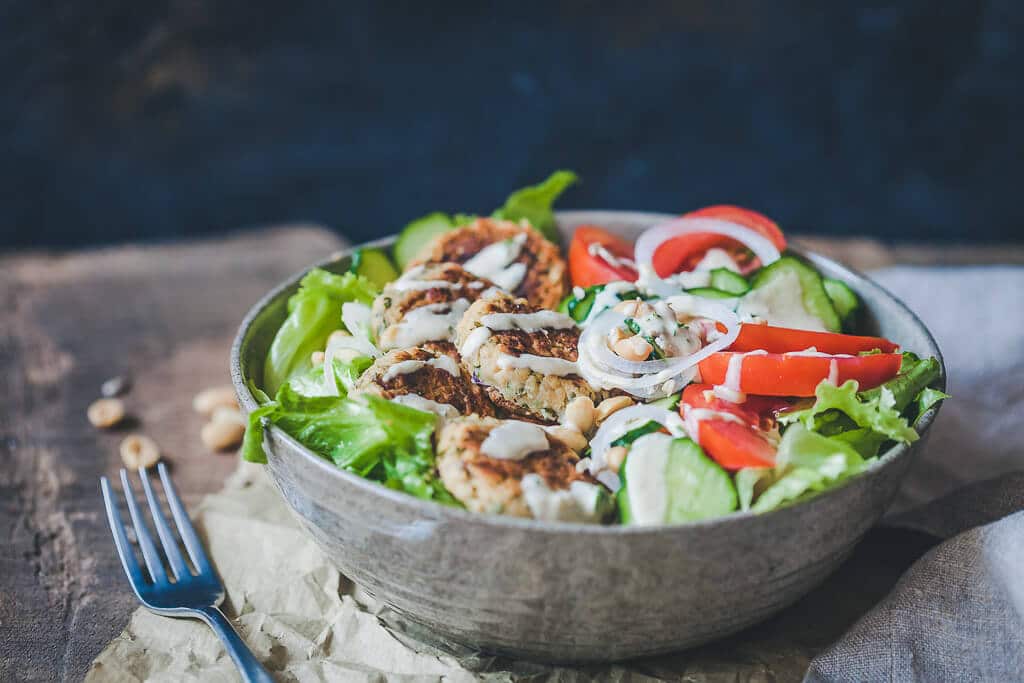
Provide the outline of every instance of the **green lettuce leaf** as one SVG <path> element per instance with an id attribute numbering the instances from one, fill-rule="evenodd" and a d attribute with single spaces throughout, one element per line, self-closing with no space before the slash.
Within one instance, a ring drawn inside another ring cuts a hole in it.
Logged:
<path id="1" fill-rule="evenodd" d="M 799 421 L 810 430 L 831 434 L 838 433 L 847 429 L 831 430 L 827 425 L 837 419 L 834 411 L 838 411 L 856 426 L 870 429 L 895 441 L 909 443 L 919 438 L 916 432 L 901 415 L 892 392 L 883 386 L 877 393 L 869 397 L 865 394 L 857 395 L 858 383 L 852 379 L 837 387 L 827 382 L 821 382 L 816 389 L 816 403 L 809 408 L 780 415 L 780 422 L 790 424 Z"/>
<path id="2" fill-rule="evenodd" d="M 918 418 L 933 407 L 940 401 L 950 398 L 949 395 L 937 389 L 929 387 L 925 387 L 917 396 L 914 401 L 917 407 L 917 414 Z"/>
<path id="3" fill-rule="evenodd" d="M 937 380 L 940 375 L 940 368 L 937 360 L 933 358 L 922 360 L 912 353 L 904 353 L 899 375 L 878 387 L 861 393 L 861 398 L 870 401 L 878 398 L 884 391 L 892 395 L 893 405 L 898 412 L 904 411 L 926 387 Z"/>
<path id="4" fill-rule="evenodd" d="M 495 210 L 491 216 L 501 219 L 516 221 L 526 219 L 536 229 L 553 242 L 558 242 L 558 235 L 552 208 L 554 202 L 566 189 L 577 181 L 577 175 L 571 171 L 559 169 L 540 184 L 523 188 L 511 194 L 503 206 Z"/>
<path id="5" fill-rule="evenodd" d="M 311 367 L 304 372 L 294 375 L 288 382 L 289 386 L 298 394 L 309 397 L 326 396 L 336 396 L 345 397 L 349 393 L 361 374 L 373 364 L 373 359 L 366 356 L 358 356 L 347 361 L 339 359 L 333 359 L 332 365 L 334 370 L 334 385 L 333 390 L 329 390 L 325 383 L 324 371 L 322 366 Z"/>
<path id="6" fill-rule="evenodd" d="M 312 365 L 310 358 L 313 352 L 324 348 L 328 337 L 331 332 L 342 327 L 341 312 L 342 304 L 352 301 L 370 304 L 379 292 L 368 280 L 351 273 L 337 275 L 315 267 L 301 281 L 299 290 L 289 300 L 287 305 L 288 315 L 272 341 L 264 366 L 263 387 L 266 392 L 272 395 L 293 376 L 307 371 Z"/>
<path id="7" fill-rule="evenodd" d="M 787 428 L 780 443 L 775 470 L 753 472 L 745 476 L 744 489 L 754 490 L 755 485 L 768 476 L 773 479 L 750 506 L 753 512 L 762 512 L 776 508 L 811 492 L 822 491 L 863 470 L 868 462 L 849 444 L 833 437 L 827 437 L 809 430 L 800 423 Z"/>
<path id="8" fill-rule="evenodd" d="M 273 402 L 251 412 L 242 450 L 243 458 L 253 462 L 267 462 L 263 446 L 264 422 L 277 426 L 307 447 L 339 467 L 418 497 L 451 504 L 457 503 L 433 472 L 435 459 L 431 439 L 436 423 L 436 416 L 372 395 L 347 398 L 332 396 L 302 396 L 287 383 L 281 389 Z"/>

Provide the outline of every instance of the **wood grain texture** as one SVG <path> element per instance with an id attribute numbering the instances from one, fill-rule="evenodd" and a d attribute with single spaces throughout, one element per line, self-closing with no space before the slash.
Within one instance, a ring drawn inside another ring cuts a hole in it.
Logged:
<path id="1" fill-rule="evenodd" d="M 206 453 L 197 436 L 203 420 L 190 410 L 191 396 L 206 386 L 227 383 L 227 355 L 231 339 L 244 313 L 270 286 L 341 245 L 329 232 L 305 226 L 246 233 L 212 241 L 58 254 L 31 253 L 0 256 L 0 395 L 6 399 L 0 423 L 0 680 L 78 680 L 106 642 L 120 632 L 136 605 L 117 561 L 102 512 L 98 476 L 114 474 L 121 465 L 116 447 L 123 436 L 136 430 L 151 436 L 162 446 L 181 492 L 189 504 L 219 487 L 234 464 L 234 457 Z M 899 263 L 1024 263 L 1024 247 L 961 249 L 921 247 L 886 248 L 874 241 L 805 239 L 799 241 L 861 269 Z M 106 378 L 125 372 L 134 376 L 134 388 L 125 400 L 133 419 L 129 426 L 107 433 L 92 429 L 84 412 Z"/>
<path id="2" fill-rule="evenodd" d="M 160 444 L 186 502 L 193 503 L 203 494 L 219 489 L 236 458 L 207 452 L 198 438 L 203 419 L 191 411 L 191 396 L 206 386 L 229 383 L 227 358 L 230 342 L 244 313 L 271 285 L 341 246 L 338 238 L 320 229 L 298 227 L 249 233 L 223 239 L 180 245 L 129 247 L 72 254 L 25 254 L 0 258 L 0 394 L 7 400 L 0 421 L 0 681 L 78 680 L 102 646 L 122 629 L 135 604 L 117 560 L 103 514 L 98 477 L 116 473 L 121 464 L 117 447 L 123 436 L 136 431 L 150 435 Z M 134 389 L 124 398 L 132 419 L 127 426 L 104 433 L 86 421 L 85 408 L 98 397 L 102 381 L 123 372 L 134 376 Z"/>

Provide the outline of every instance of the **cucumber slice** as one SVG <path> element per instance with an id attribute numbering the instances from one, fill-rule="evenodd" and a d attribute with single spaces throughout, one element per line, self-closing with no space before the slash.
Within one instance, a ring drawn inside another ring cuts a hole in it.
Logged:
<path id="1" fill-rule="evenodd" d="M 610 446 L 626 446 L 631 444 L 642 436 L 660 431 L 664 428 L 662 424 L 653 420 L 649 421 L 628 431 L 624 434 L 611 442 Z"/>
<path id="2" fill-rule="evenodd" d="M 707 457 L 699 446 L 690 439 L 671 439 L 662 435 L 650 435 L 634 443 L 620 473 L 624 482 L 617 495 L 621 523 L 626 524 L 638 524 L 683 523 L 722 516 L 737 509 L 738 498 L 734 482 L 723 469 Z M 650 500 L 662 498 L 645 491 L 636 491 L 640 486 L 649 484 L 664 486 L 664 509 L 652 509 Z M 658 468 L 659 472 L 644 472 L 649 467 Z"/>
<path id="3" fill-rule="evenodd" d="M 810 314 L 821 320 L 827 330 L 831 332 L 840 332 L 842 327 L 841 318 L 825 290 L 822 278 L 818 272 L 802 261 L 792 256 L 785 256 L 758 271 L 751 284 L 751 291 L 756 290 L 789 273 L 794 273 L 800 282 L 803 308 Z"/>
<path id="4" fill-rule="evenodd" d="M 826 293 L 830 299 L 839 316 L 845 321 L 859 308 L 860 304 L 859 298 L 847 284 L 839 280 L 828 278 L 824 278 L 823 285 Z"/>
<path id="5" fill-rule="evenodd" d="M 650 405 L 670 411 L 674 411 L 678 408 L 681 398 L 682 393 L 680 391 L 679 393 L 673 394 L 663 398 L 652 401 L 648 404 Z"/>
<path id="6" fill-rule="evenodd" d="M 710 287 L 714 289 L 729 293 L 733 295 L 741 295 L 746 293 L 750 289 L 750 285 L 746 279 L 741 275 L 725 268 L 718 268 L 711 271 Z"/>
<path id="7" fill-rule="evenodd" d="M 393 248 L 392 254 L 395 262 L 400 270 L 405 270 L 409 262 L 413 260 L 439 235 L 455 228 L 456 224 L 451 217 L 446 214 L 437 212 L 412 221 L 403 228 Z"/>
<path id="8" fill-rule="evenodd" d="M 598 293 L 603 290 L 605 285 L 595 285 L 585 289 L 585 295 L 581 298 L 577 298 L 575 295 L 571 294 L 562 301 L 559 307 L 558 311 L 571 317 L 578 323 L 582 322 L 586 319 L 592 308 Z"/>
<path id="9" fill-rule="evenodd" d="M 350 272 L 365 277 L 379 289 L 398 278 L 399 274 L 386 254 L 378 249 L 360 248 L 354 252 L 351 259 Z"/>
<path id="10" fill-rule="evenodd" d="M 736 294 L 711 287 L 699 287 L 686 290 L 688 294 L 705 298 L 718 299 L 733 299 L 738 298 Z"/>

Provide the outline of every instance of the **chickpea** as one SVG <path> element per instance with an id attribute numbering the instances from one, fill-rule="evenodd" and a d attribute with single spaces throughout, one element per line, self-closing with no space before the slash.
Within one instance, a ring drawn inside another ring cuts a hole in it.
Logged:
<path id="1" fill-rule="evenodd" d="M 120 447 L 120 454 L 123 462 L 127 468 L 132 469 L 148 468 L 156 464 L 160 458 L 160 450 L 156 443 L 149 437 L 142 435 L 131 435 L 122 440 Z"/>
<path id="2" fill-rule="evenodd" d="M 233 448 L 240 444 L 244 436 L 245 428 L 244 424 L 225 419 L 209 421 L 202 429 L 200 435 L 205 447 L 215 451 L 221 451 Z"/>
<path id="3" fill-rule="evenodd" d="M 626 396 L 615 396 L 606 399 L 599 404 L 596 409 L 595 414 L 596 423 L 599 425 L 612 414 L 620 410 L 628 407 L 634 404 L 634 400 Z"/>
<path id="4" fill-rule="evenodd" d="M 91 424 L 98 428 L 109 428 L 114 426 L 121 422 L 125 416 L 125 406 L 121 400 L 114 398 L 104 398 L 95 401 L 87 408 L 87 417 Z"/>
<path id="5" fill-rule="evenodd" d="M 595 408 L 592 399 L 586 396 L 579 396 L 572 400 L 567 406 L 563 415 L 562 422 L 565 426 L 572 427 L 583 433 L 588 432 L 594 424 Z"/>
<path id="6" fill-rule="evenodd" d="M 628 452 L 627 448 L 623 446 L 616 446 L 609 449 L 608 450 L 605 455 L 605 460 L 609 468 L 613 471 L 617 473 L 619 472 Z"/>
<path id="7" fill-rule="evenodd" d="M 653 346 L 640 335 L 633 335 L 635 336 L 615 342 L 613 346 L 614 352 L 625 360 L 637 362 L 646 360 L 653 350 Z"/>
<path id="8" fill-rule="evenodd" d="M 229 407 L 238 409 L 238 404 L 234 389 L 231 385 L 225 385 L 206 389 L 197 394 L 193 399 L 193 409 L 202 415 L 209 416 L 219 407 Z"/>
<path id="9" fill-rule="evenodd" d="M 626 316 L 634 318 L 641 317 L 650 313 L 653 309 L 645 302 L 639 299 L 620 301 L 613 308 L 614 311 L 621 313 Z"/>
<path id="10" fill-rule="evenodd" d="M 547 433 L 573 450 L 578 453 L 584 450 L 588 444 L 586 437 L 578 430 L 574 428 L 560 425 L 554 425 L 546 428 Z"/>

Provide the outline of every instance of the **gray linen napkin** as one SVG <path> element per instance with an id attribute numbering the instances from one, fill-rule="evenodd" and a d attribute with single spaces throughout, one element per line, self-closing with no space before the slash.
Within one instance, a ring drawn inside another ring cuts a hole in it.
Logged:
<path id="1" fill-rule="evenodd" d="M 924 452 L 911 470 L 885 523 L 949 539 L 926 553 L 903 576 L 888 595 L 811 663 L 806 681 L 1024 680 L 1024 317 L 1024 268 L 989 268 L 931 269 L 900 267 L 874 273 L 874 277 L 913 308 L 933 332 L 945 356 L 951 400 L 944 406 Z"/>

